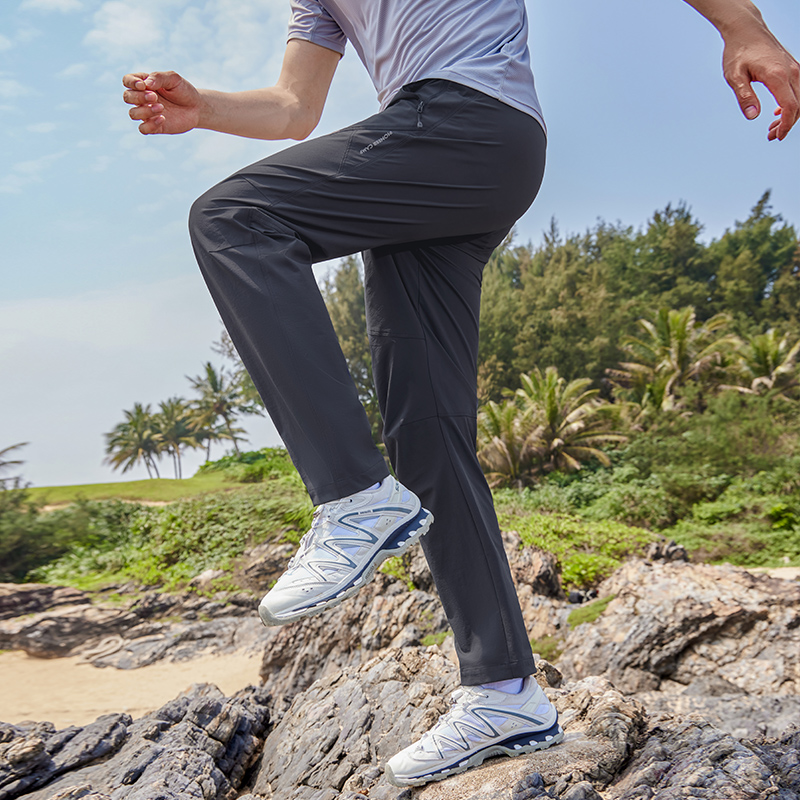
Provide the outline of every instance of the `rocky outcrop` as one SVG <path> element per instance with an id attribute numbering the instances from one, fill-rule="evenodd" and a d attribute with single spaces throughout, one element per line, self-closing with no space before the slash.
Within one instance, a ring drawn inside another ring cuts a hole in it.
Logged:
<path id="1" fill-rule="evenodd" d="M 458 684 L 457 668 L 435 648 L 407 647 L 388 651 L 360 665 L 322 678 L 296 697 L 281 721 L 270 731 L 267 689 L 247 689 L 228 699 L 213 687 L 199 686 L 135 723 L 125 714 L 106 715 L 88 726 L 57 731 L 49 723 L 0 724 L 0 800 L 66 800 L 73 797 L 88 800 L 293 800 L 532 800 L 680 800 L 693 797 L 714 800 L 796 800 L 800 795 L 800 732 L 786 733 L 781 738 L 740 741 L 703 720 L 670 715 L 650 716 L 639 702 L 620 693 L 606 678 L 592 677 L 554 687 L 561 680 L 552 665 L 543 665 L 539 679 L 557 709 L 567 734 L 560 745 L 532 754 L 489 760 L 480 767 L 424 787 L 400 790 L 386 783 L 382 766 L 392 754 L 416 739 L 447 709 L 447 696 Z"/>
<path id="2" fill-rule="evenodd" d="M 69 587 L 52 586 L 43 584 L 10 584 L 0 583 L 0 620 L 4 620 L 25 615 L 34 614 L 56 607 L 67 605 L 87 604 L 91 602 L 90 597 L 85 593 Z"/>
<path id="3" fill-rule="evenodd" d="M 401 581 L 379 573 L 372 582 L 346 602 L 317 616 L 309 617 L 273 630 L 274 634 L 266 644 L 260 672 L 263 683 L 271 688 L 278 717 L 295 695 L 309 687 L 315 680 L 361 664 L 387 648 L 418 645 L 425 636 L 447 630 L 447 622 L 438 599 L 433 595 L 417 590 L 409 591 Z"/>
<path id="4" fill-rule="evenodd" d="M 435 648 L 407 648 L 391 651 L 366 663 L 321 680 L 299 695 L 267 739 L 250 797 L 289 800 L 332 800 L 361 792 L 372 800 L 395 798 L 399 792 L 382 778 L 382 764 L 392 755 L 422 735 L 448 707 L 447 696 L 458 684 L 457 668 Z M 645 723 L 644 710 L 634 701 L 628 700 L 602 679 L 588 679 L 568 689 L 548 689 L 570 733 L 558 748 L 513 759 L 495 760 L 476 770 L 406 794 L 427 798 L 472 797 L 477 786 L 485 797 L 499 797 L 534 772 L 541 774 L 546 785 L 563 784 L 563 788 L 593 779 L 606 785 L 632 753 Z M 540 670 L 541 681 L 547 685 L 546 673 L 559 683 L 557 670 Z"/>
<path id="5" fill-rule="evenodd" d="M 800 795 L 800 759 L 798 755 L 800 732 L 796 731 L 774 742 L 740 742 L 703 721 L 678 719 L 666 719 L 651 726 L 643 746 L 623 774 L 614 784 L 606 796 L 607 800 L 681 800 L 685 798 L 707 798 L 715 800 L 796 800 Z"/>
<path id="6" fill-rule="evenodd" d="M 478 768 L 420 788 L 397 790 L 382 778 L 382 765 L 392 754 L 420 736 L 446 708 L 445 695 L 458 684 L 456 669 L 434 648 L 404 648 L 319 681 L 296 698 L 282 720 L 268 736 L 251 791 L 240 800 L 359 800 L 475 800 L 555 798 L 566 800 L 670 800 L 692 797 L 714 800 L 796 800 L 800 795 L 800 733 L 786 734 L 779 740 L 740 741 L 703 720 L 670 716 L 649 717 L 641 703 L 622 694 L 605 678 L 592 677 L 547 690 L 567 733 L 562 743 L 545 751 L 508 759 L 491 759 Z"/>
<path id="7" fill-rule="evenodd" d="M 268 694 L 262 689 L 249 688 L 227 699 L 214 686 L 198 686 L 154 712 L 134 722 L 127 714 L 109 714 L 84 727 L 72 727 L 57 732 L 50 723 L 33 723 L 11 726 L 0 722 L 0 800 L 23 797 L 27 800 L 66 800 L 71 797 L 92 800 L 219 800 L 234 797 L 260 750 L 269 725 Z"/>
<path id="8" fill-rule="evenodd" d="M 87 594 L 63 587 L 41 587 L 35 584 L 6 585 L 6 607 L 34 607 L 38 598 L 39 611 L 3 620 L 0 624 L 0 649 L 19 649 L 33 656 L 48 658 L 77 654 L 98 666 L 111 666 L 127 669 L 147 665 L 161 659 L 183 660 L 207 653 L 220 653 L 259 648 L 270 635 L 260 624 L 255 614 L 256 598 L 245 593 L 219 593 L 212 599 L 195 594 L 173 595 L 150 592 L 119 606 L 92 603 Z"/>
<path id="9" fill-rule="evenodd" d="M 599 587 L 600 597 L 614 597 L 598 620 L 580 626 L 570 634 L 560 661 L 566 676 L 575 679 L 590 675 L 604 675 L 625 692 L 653 691 L 667 680 L 686 686 L 703 677 L 725 682 L 741 692 L 759 696 L 800 694 L 800 585 L 731 567 L 632 561 L 624 565 Z"/>

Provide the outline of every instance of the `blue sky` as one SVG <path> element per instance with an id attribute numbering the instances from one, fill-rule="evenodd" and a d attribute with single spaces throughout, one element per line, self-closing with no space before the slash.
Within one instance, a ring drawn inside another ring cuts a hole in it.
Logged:
<path id="1" fill-rule="evenodd" d="M 273 83 L 280 66 L 288 17 L 288 0 L 6 0 L 0 4 L 0 229 L 3 244 L 0 259 L 0 447 L 26 440 L 24 476 L 36 485 L 96 482 L 121 477 L 103 464 L 103 437 L 135 402 L 153 403 L 190 392 L 185 376 L 199 374 L 219 334 L 221 325 L 193 261 L 185 225 L 188 206 L 202 191 L 242 165 L 281 149 L 281 143 L 254 142 L 204 131 L 173 137 L 142 137 L 121 102 L 121 75 L 131 70 L 175 69 L 199 85 L 231 91 Z M 715 238 L 746 215 L 766 188 L 772 189 L 773 208 L 795 225 L 800 224 L 800 128 L 781 143 L 765 141 L 774 102 L 759 88 L 764 110 L 756 122 L 745 121 L 720 72 L 721 42 L 716 31 L 681 0 L 647 3 L 637 0 L 567 0 L 557 3 L 528 0 L 533 65 L 549 131 L 548 167 L 542 192 L 517 227 L 517 240 L 538 242 L 553 215 L 563 231 L 582 232 L 600 218 L 639 226 L 665 204 L 685 201 L 705 226 L 704 237 Z M 340 64 L 318 134 L 334 130 L 376 111 L 373 88 L 352 50 Z M 794 0 L 765 0 L 758 5 L 774 32 L 796 56 L 800 51 L 800 5 Z M 252 447 L 278 442 L 270 423 L 247 421 Z M 188 473 L 202 458 L 190 458 Z M 124 477 L 145 477 L 143 469 Z"/>

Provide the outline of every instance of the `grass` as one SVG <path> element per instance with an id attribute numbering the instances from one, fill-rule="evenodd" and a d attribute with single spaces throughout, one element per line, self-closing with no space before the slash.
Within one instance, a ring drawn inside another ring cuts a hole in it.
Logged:
<path id="1" fill-rule="evenodd" d="M 435 645 L 440 646 L 450 632 L 449 630 L 436 633 L 429 634 L 423 637 L 420 641 L 423 646 L 430 646 Z"/>
<path id="2" fill-rule="evenodd" d="M 531 639 L 531 646 L 534 654 L 547 661 L 553 663 L 557 661 L 563 651 L 563 641 L 556 637 L 550 636 L 546 636 L 539 639 Z"/>
<path id="3" fill-rule="evenodd" d="M 607 597 L 598 599 L 574 609 L 569 615 L 567 621 L 571 628 L 575 628 L 582 624 L 595 622 L 599 618 L 616 595 L 611 595 Z"/>
<path id="4" fill-rule="evenodd" d="M 210 472 L 181 480 L 163 479 L 154 479 L 120 482 L 65 486 L 43 487 L 31 487 L 27 489 L 28 496 L 37 504 L 46 505 L 66 505 L 82 499 L 91 500 L 117 499 L 129 501 L 150 502 L 169 502 L 194 497 L 211 492 L 232 489 L 241 484 L 234 483 L 221 472 Z"/>

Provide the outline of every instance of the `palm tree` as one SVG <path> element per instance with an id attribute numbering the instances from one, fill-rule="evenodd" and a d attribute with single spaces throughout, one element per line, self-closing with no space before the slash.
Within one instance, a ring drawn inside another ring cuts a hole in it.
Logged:
<path id="1" fill-rule="evenodd" d="M 181 447 L 198 447 L 198 441 L 189 421 L 190 413 L 188 404 L 181 398 L 175 397 L 159 403 L 160 412 L 154 417 L 153 422 L 159 449 L 165 451 L 172 456 L 175 478 L 182 478 Z"/>
<path id="2" fill-rule="evenodd" d="M 144 406 L 140 403 L 135 403 L 133 409 L 124 411 L 125 421 L 120 423 L 109 433 L 105 434 L 107 456 L 103 463 L 110 463 L 115 470 L 121 466 L 123 474 L 141 461 L 145 464 L 149 477 L 153 478 L 152 471 L 155 471 L 155 476 L 160 478 L 155 460 L 159 455 L 159 443 L 156 435 L 153 416 L 149 404 Z"/>
<path id="3" fill-rule="evenodd" d="M 595 458 L 605 466 L 610 464 L 608 456 L 596 446 L 628 440 L 624 435 L 609 430 L 605 414 L 611 405 L 598 397 L 600 390 L 588 388 L 592 381 L 587 378 L 573 380 L 568 383 L 558 375 L 557 367 L 549 366 L 543 375 L 537 367 L 531 373 L 521 375 L 521 386 L 514 395 L 523 414 L 523 427 L 530 431 L 526 438 L 536 441 L 537 470 L 545 472 L 558 471 L 578 471 L 584 461 Z"/>
<path id="4" fill-rule="evenodd" d="M 5 448 L 0 451 L 0 473 L 11 467 L 22 465 L 24 461 L 16 459 L 8 459 L 8 455 L 14 451 L 27 445 L 27 442 L 23 442 Z M 6 482 L 12 482 L 13 485 L 18 485 L 19 478 L 14 478 L 9 477 L 5 478 L 0 478 L 0 488 L 5 488 Z"/>
<path id="5" fill-rule="evenodd" d="M 517 488 L 522 488 L 533 481 L 533 472 L 537 455 L 538 439 L 525 430 L 522 411 L 514 401 L 507 401 L 501 405 L 490 400 L 482 409 L 478 419 L 478 458 L 492 489 L 504 484 Z"/>
<path id="6" fill-rule="evenodd" d="M 800 384 L 800 367 L 795 363 L 800 351 L 800 339 L 790 346 L 788 333 L 780 338 L 774 329 L 769 329 L 766 333 L 749 337 L 737 353 L 738 358 L 737 371 L 739 379 L 745 381 L 745 385 L 723 386 L 743 393 L 756 394 L 771 392 L 786 397 L 788 393 Z"/>
<path id="7" fill-rule="evenodd" d="M 645 335 L 641 338 L 625 337 L 621 347 L 635 359 L 620 363 L 620 369 L 606 371 L 616 386 L 629 390 L 629 397 L 639 405 L 646 404 L 657 410 L 664 411 L 682 408 L 681 391 L 690 381 L 719 385 L 725 372 L 729 355 L 741 342 L 736 336 L 719 334 L 730 324 L 730 318 L 724 314 L 718 314 L 703 323 L 697 320 L 694 308 L 689 305 L 681 310 L 661 308 L 654 322 L 644 319 L 637 320 Z"/>
<path id="8" fill-rule="evenodd" d="M 216 371 L 210 361 L 204 365 L 205 374 L 191 378 L 187 377 L 193 387 L 201 395 L 194 405 L 197 418 L 203 419 L 208 431 L 213 430 L 218 418 L 222 418 L 226 437 L 232 441 L 236 453 L 240 453 L 237 442 L 243 429 L 233 427 L 234 418 L 240 414 L 261 414 L 260 408 L 255 404 L 247 400 L 243 395 L 240 382 L 228 376 L 224 368 Z M 208 435 L 204 434 L 204 438 L 211 447 Z"/>

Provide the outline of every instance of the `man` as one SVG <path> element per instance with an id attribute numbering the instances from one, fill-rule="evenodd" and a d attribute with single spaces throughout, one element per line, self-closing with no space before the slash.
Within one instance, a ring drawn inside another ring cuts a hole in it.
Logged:
<path id="1" fill-rule="evenodd" d="M 563 737 L 556 711 L 531 676 L 535 668 L 488 489 L 475 456 L 476 372 L 481 272 L 490 255 L 535 197 L 543 174 L 546 138 L 528 58 L 526 13 L 522 0 L 294 0 L 283 69 L 275 86 L 236 94 L 199 90 L 173 72 L 126 74 L 124 98 L 143 134 L 177 133 L 200 127 L 259 139 L 305 139 L 317 125 L 335 69 L 347 40 L 356 48 L 378 91 L 382 111 L 356 125 L 295 147 L 245 168 L 206 193 L 193 206 L 190 225 L 196 256 L 223 320 L 317 507 L 313 523 L 284 575 L 262 601 L 258 612 L 266 624 L 283 624 L 336 605 L 368 581 L 382 561 L 421 541 L 455 637 L 463 686 L 453 697 L 453 708 L 420 740 L 389 760 L 385 772 L 397 785 L 417 785 L 460 772 L 492 755 L 530 752 L 557 743 Z M 769 31 L 749 0 L 686 0 L 717 27 L 725 40 L 724 71 L 748 119 L 761 110 L 750 81 L 765 82 L 780 106 L 767 138 L 784 139 L 800 114 L 800 69 Z M 367 321 L 387 449 L 401 484 L 391 476 L 376 447 L 312 273 L 312 263 L 364 251 Z"/>

